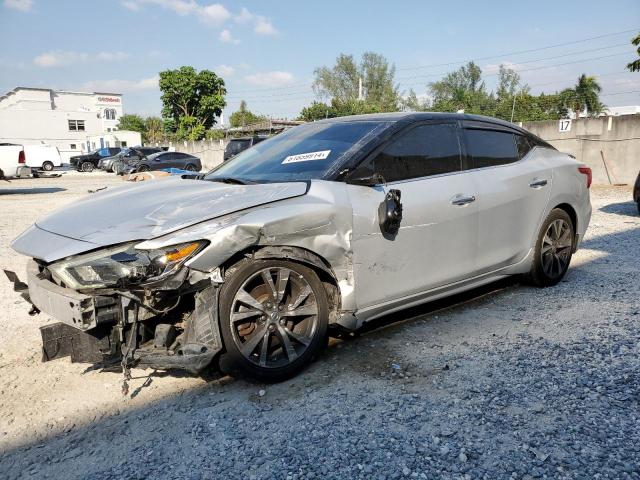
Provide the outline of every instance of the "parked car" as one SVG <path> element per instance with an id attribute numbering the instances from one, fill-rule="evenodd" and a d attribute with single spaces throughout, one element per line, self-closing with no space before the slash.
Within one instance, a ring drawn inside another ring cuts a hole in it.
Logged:
<path id="1" fill-rule="evenodd" d="M 71 353 L 76 359 L 121 358 L 125 367 L 181 368 L 198 372 L 218 358 L 222 368 L 267 380 L 279 380 L 297 373 L 323 350 L 329 334 L 354 331 L 383 315 L 476 287 L 512 275 L 524 275 L 534 286 L 549 287 L 562 280 L 589 224 L 591 169 L 526 131 L 505 121 L 473 115 L 434 113 L 398 113 L 336 118 L 301 125 L 263 142 L 200 177 L 175 177 L 97 193 L 39 221 L 12 242 L 13 249 L 29 257 L 28 294 L 34 307 L 62 322 L 41 327 L 47 360 Z M 70 337 L 85 349 L 69 349 Z"/>
<path id="2" fill-rule="evenodd" d="M 27 164 L 29 167 L 49 171 L 53 170 L 54 167 L 60 167 L 62 164 L 60 153 L 57 147 L 49 145 L 24 145 L 24 150 Z"/>
<path id="3" fill-rule="evenodd" d="M 77 170 L 85 172 L 91 172 L 97 167 L 100 159 L 116 155 L 116 154 L 122 150 L 120 147 L 106 147 L 94 150 L 86 154 L 74 156 L 70 158 L 71 165 L 77 168 Z"/>
<path id="4" fill-rule="evenodd" d="M 0 180 L 18 177 L 25 172 L 29 170 L 26 166 L 26 158 L 23 146 L 21 145 L 9 144 L 5 143 L 0 146 Z"/>
<path id="5" fill-rule="evenodd" d="M 252 136 L 250 137 L 246 137 L 234 138 L 229 141 L 225 149 L 223 158 L 225 162 L 226 161 L 234 156 L 251 147 L 267 139 L 267 136 Z"/>
<path id="6" fill-rule="evenodd" d="M 640 215 L 640 171 L 636 179 L 633 191 L 633 198 L 637 205 L 638 211 Z"/>
<path id="7" fill-rule="evenodd" d="M 135 172 L 154 171 L 170 168 L 175 168 L 189 171 L 198 172 L 202 169 L 201 162 L 199 158 L 189 154 L 180 152 L 163 152 L 154 153 L 142 158 L 135 162 L 129 162 L 122 172 L 126 174 Z"/>
<path id="8" fill-rule="evenodd" d="M 130 170 L 130 166 L 138 164 L 142 160 L 153 154 L 165 151 L 165 149 L 161 147 L 133 147 L 128 149 L 120 156 L 111 162 L 111 167 L 113 171 L 119 174 L 123 174 L 126 170 Z"/>

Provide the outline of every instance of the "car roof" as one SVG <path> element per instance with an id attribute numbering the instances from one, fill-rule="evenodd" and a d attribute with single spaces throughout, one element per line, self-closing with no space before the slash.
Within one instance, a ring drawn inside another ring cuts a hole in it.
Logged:
<path id="1" fill-rule="evenodd" d="M 383 121 L 398 122 L 402 121 L 408 123 L 420 121 L 436 120 L 451 121 L 479 121 L 491 123 L 524 132 L 530 133 L 515 124 L 497 118 L 480 115 L 444 112 L 392 112 L 390 113 L 378 113 L 338 117 L 319 120 L 315 123 L 353 122 L 358 121 Z"/>

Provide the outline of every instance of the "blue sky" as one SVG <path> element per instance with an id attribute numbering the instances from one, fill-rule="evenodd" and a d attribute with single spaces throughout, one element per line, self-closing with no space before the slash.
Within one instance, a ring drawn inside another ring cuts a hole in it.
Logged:
<path id="1" fill-rule="evenodd" d="M 396 65 L 398 82 L 403 92 L 413 88 L 419 95 L 426 94 L 428 83 L 460 66 L 459 62 L 475 58 L 485 74 L 488 87 L 493 88 L 498 64 L 512 65 L 534 92 L 550 92 L 570 86 L 581 72 L 596 76 L 604 88 L 602 100 L 608 105 L 640 105 L 640 73 L 626 73 L 624 67 L 636 54 L 629 42 L 633 35 L 629 30 L 640 31 L 640 2 L 636 0 L 609 2 L 581 0 L 521 2 L 493 1 L 311 1 L 297 0 L 225 2 L 217 3 L 207 0 L 0 0 L 0 94 L 18 86 L 116 92 L 123 93 L 126 113 L 159 114 L 161 107 L 156 75 L 162 70 L 186 65 L 213 70 L 224 78 L 228 88 L 227 116 L 245 98 L 251 110 L 276 117 L 295 117 L 303 106 L 315 99 L 311 86 L 315 66 L 330 65 L 341 52 L 359 55 L 368 50 L 383 54 Z"/>

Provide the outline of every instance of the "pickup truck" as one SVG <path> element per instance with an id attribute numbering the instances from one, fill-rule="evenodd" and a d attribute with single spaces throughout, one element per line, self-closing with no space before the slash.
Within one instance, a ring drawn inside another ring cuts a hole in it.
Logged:
<path id="1" fill-rule="evenodd" d="M 26 167 L 26 159 L 24 149 L 22 145 L 3 144 L 5 145 L 0 145 L 0 179 L 5 179 L 19 177 L 23 171 L 25 172 L 30 171 L 29 167 Z"/>

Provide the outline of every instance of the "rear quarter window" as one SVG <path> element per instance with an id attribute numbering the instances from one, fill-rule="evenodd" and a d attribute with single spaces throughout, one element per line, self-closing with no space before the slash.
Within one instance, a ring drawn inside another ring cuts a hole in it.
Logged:
<path id="1" fill-rule="evenodd" d="M 520 159 L 516 143 L 515 134 L 504 131 L 476 129 L 465 129 L 465 139 L 467 154 L 470 158 L 472 168 L 481 168 L 493 166 L 503 165 L 515 162 Z"/>

